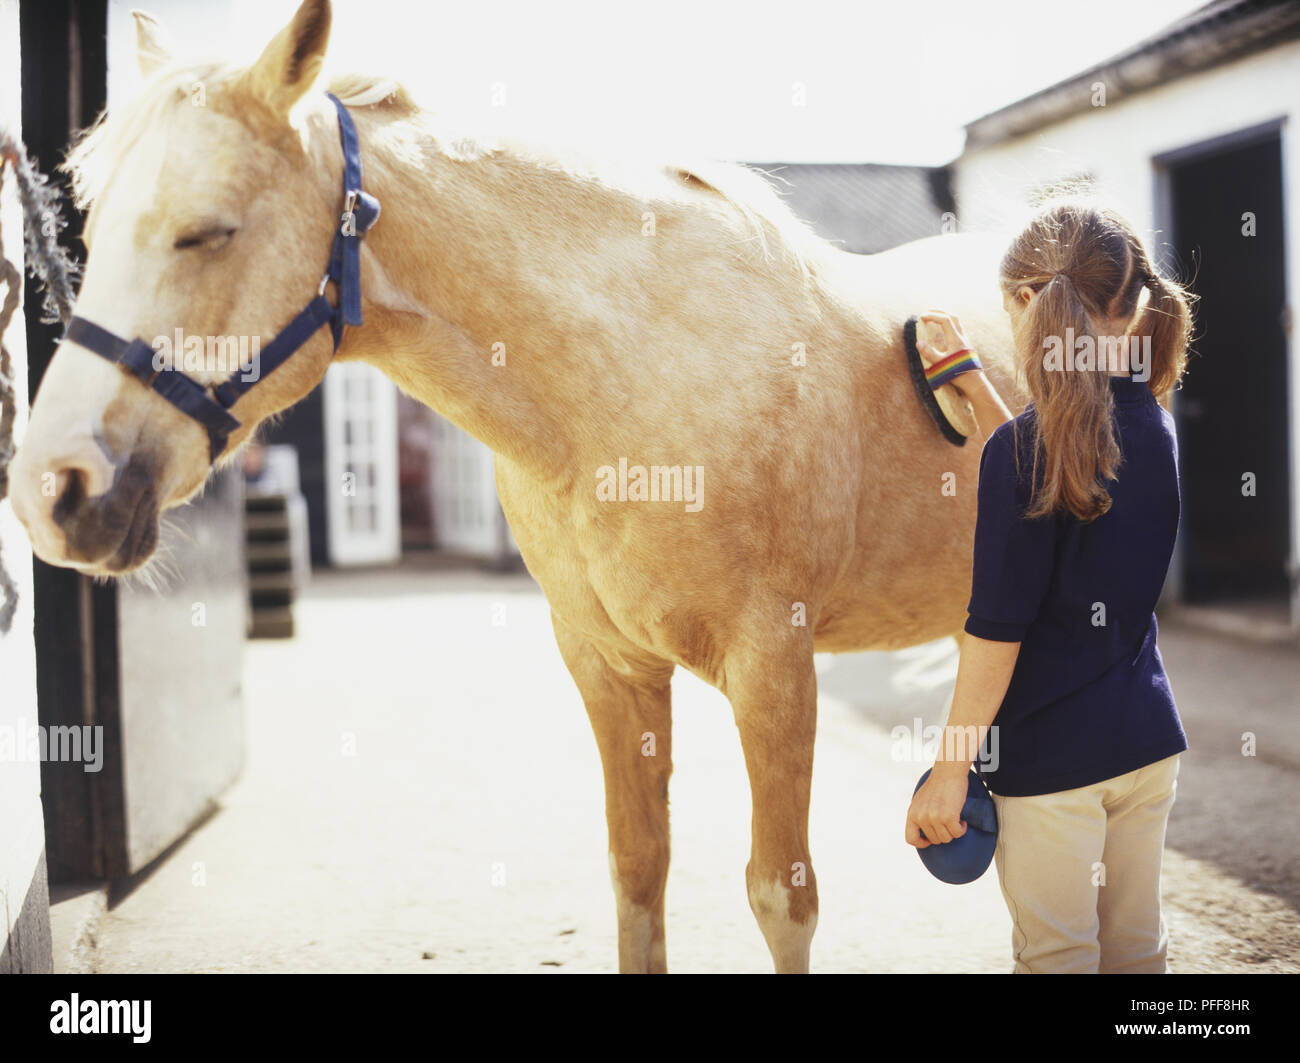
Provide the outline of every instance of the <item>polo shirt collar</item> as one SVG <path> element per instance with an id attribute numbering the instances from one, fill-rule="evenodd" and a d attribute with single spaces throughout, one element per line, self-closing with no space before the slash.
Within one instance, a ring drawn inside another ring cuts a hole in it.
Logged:
<path id="1" fill-rule="evenodd" d="M 1137 380 L 1131 377 L 1110 376 L 1109 379 L 1113 396 L 1117 402 L 1130 403 L 1143 401 L 1151 393 L 1148 381 Z"/>

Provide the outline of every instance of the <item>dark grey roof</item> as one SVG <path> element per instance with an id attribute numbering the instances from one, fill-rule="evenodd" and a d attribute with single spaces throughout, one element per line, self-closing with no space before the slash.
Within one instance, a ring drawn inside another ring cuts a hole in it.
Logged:
<path id="1" fill-rule="evenodd" d="M 966 124 L 967 148 L 996 143 L 1031 131 L 1092 108 L 1091 85 L 1099 81 L 1105 84 L 1107 105 L 1185 75 L 1212 68 L 1240 57 L 1274 47 L 1300 36 L 1300 4 L 1292 0 L 1213 0 L 1124 51 L 1088 69 Z"/>
<path id="2" fill-rule="evenodd" d="M 761 171 L 796 214 L 808 221 L 818 234 L 844 250 L 860 253 L 874 253 L 926 236 L 940 234 L 943 212 L 953 210 L 948 169 L 916 166 L 898 166 L 879 164 L 827 164 L 749 163 Z"/>

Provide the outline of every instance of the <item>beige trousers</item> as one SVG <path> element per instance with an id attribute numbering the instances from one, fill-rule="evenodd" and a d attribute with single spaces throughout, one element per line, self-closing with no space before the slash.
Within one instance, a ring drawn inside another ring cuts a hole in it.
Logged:
<path id="1" fill-rule="evenodd" d="M 1161 868 L 1167 819 L 1174 801 L 1179 763 L 1177 755 L 1094 785 L 1050 794 L 1022 797 L 993 796 L 999 819 L 999 837 L 995 854 L 997 873 L 1013 924 L 1012 942 L 1016 973 L 1165 973 L 1167 936 L 1161 913 Z"/>

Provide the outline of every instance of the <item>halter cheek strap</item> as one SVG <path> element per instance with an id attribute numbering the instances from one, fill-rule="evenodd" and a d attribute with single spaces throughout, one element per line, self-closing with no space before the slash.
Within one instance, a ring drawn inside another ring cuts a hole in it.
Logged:
<path id="1" fill-rule="evenodd" d="M 332 94 L 327 94 L 337 110 L 344 165 L 344 207 L 333 241 L 328 266 L 313 300 L 259 353 L 255 374 L 240 374 L 216 385 L 205 387 L 177 370 L 158 367 L 154 349 L 142 339 L 126 340 L 82 317 L 72 317 L 64 338 L 120 366 L 207 430 L 212 462 L 224 451 L 229 437 L 241 424 L 228 410 L 259 380 L 286 362 L 328 321 L 335 351 L 340 345 L 345 325 L 362 326 L 360 246 L 361 239 L 380 216 L 379 200 L 363 190 L 360 151 L 354 124 L 345 106 Z M 338 306 L 332 305 L 324 293 L 330 280 L 339 287 Z"/>

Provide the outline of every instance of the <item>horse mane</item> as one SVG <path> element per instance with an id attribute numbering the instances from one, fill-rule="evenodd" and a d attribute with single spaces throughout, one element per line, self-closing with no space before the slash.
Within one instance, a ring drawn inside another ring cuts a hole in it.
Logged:
<path id="1" fill-rule="evenodd" d="M 771 263 L 777 257 L 774 251 L 784 250 L 805 280 L 811 277 L 809 262 L 830 247 L 787 206 L 771 183 L 754 167 L 706 159 L 696 159 L 677 163 L 659 163 L 660 170 L 677 179 L 683 189 L 704 189 L 738 212 L 751 227 L 763 260 Z M 444 151 L 464 160 L 507 150 L 533 164 L 635 192 L 624 171 L 620 176 L 610 164 L 548 150 L 538 145 L 515 140 L 480 140 L 429 129 Z M 329 90 L 350 108 L 377 108 L 404 116 L 428 116 L 400 82 L 389 78 L 356 74 L 339 74 L 329 80 Z"/>
<path id="2" fill-rule="evenodd" d="M 813 279 L 810 263 L 831 247 L 798 218 L 760 171 L 745 165 L 704 159 L 644 165 L 641 174 L 620 166 L 511 139 L 485 140 L 452 134 L 437 122 L 432 112 L 418 105 L 404 85 L 388 77 L 340 72 L 327 78 L 327 88 L 347 107 L 416 120 L 444 154 L 463 161 L 508 152 L 533 165 L 565 173 L 639 195 L 655 175 L 673 178 L 682 204 L 700 190 L 712 194 L 719 204 L 736 212 L 751 230 L 762 260 L 770 264 L 785 258 L 805 282 Z M 88 211 L 103 192 L 119 160 L 142 145 L 200 85 L 208 92 L 232 88 L 247 69 L 223 61 L 167 66 L 150 77 L 137 97 L 111 113 L 104 111 L 71 148 L 60 168 L 70 175 L 74 203 L 80 210 Z"/>
<path id="3" fill-rule="evenodd" d="M 232 88 L 247 69 L 223 61 L 182 65 L 170 64 L 147 79 L 140 92 L 122 107 L 103 111 L 69 150 L 60 168 L 70 176 L 74 202 L 79 209 L 88 210 L 103 192 L 119 159 L 140 147 L 147 133 L 164 125 L 171 110 L 190 98 L 196 86 L 202 85 L 206 91 Z M 404 87 L 391 79 L 343 73 L 330 79 L 327 87 L 347 106 L 411 113 L 419 110 Z"/>

